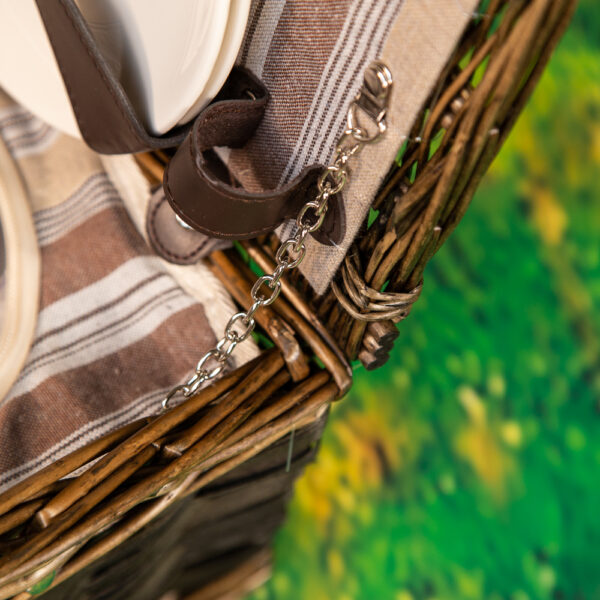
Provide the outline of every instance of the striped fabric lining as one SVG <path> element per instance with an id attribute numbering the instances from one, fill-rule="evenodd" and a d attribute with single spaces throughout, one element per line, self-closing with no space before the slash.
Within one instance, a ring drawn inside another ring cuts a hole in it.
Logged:
<path id="1" fill-rule="evenodd" d="M 309 164 L 328 162 L 334 145 L 341 134 L 345 123 L 345 114 L 349 100 L 357 93 L 362 81 L 362 74 L 366 65 L 379 55 L 385 36 L 399 9 L 402 0 L 375 2 L 354 2 L 333 51 L 330 55 L 294 149 L 281 176 L 280 184 L 286 183 Z"/>
<path id="2" fill-rule="evenodd" d="M 357 182 L 355 175 L 344 191 L 346 232 L 345 239 L 335 246 L 326 246 L 309 239 L 307 256 L 299 268 L 318 294 L 325 292 L 365 218 L 370 204 L 445 64 L 453 52 L 468 21 L 475 16 L 479 0 L 323 0 L 317 3 L 310 0 L 286 0 L 276 4 L 265 0 L 254 0 L 245 40 L 237 61 L 259 75 L 271 93 L 265 116 L 252 140 L 243 148 L 221 153 L 223 159 L 245 188 L 254 191 L 274 188 L 288 182 L 309 164 L 329 164 L 337 141 L 345 126 L 347 106 L 362 84 L 364 70 L 374 58 L 383 58 L 391 69 L 395 81 L 388 113 L 388 130 L 384 143 L 374 145 L 377 150 L 369 153 L 369 169 L 362 169 L 369 181 Z M 281 239 L 293 233 L 294 223 L 289 221 L 277 231 Z M 367 153 L 363 152 L 360 159 L 364 161 Z"/>
<path id="3" fill-rule="evenodd" d="M 0 108 L 0 133 L 4 141 L 14 158 L 21 158 L 38 152 L 45 148 L 49 147 L 59 134 L 44 122 L 34 117 L 25 109 L 17 105 Z"/>
<path id="4" fill-rule="evenodd" d="M 113 430 L 124 422 L 132 422 L 152 412 L 162 400 L 170 387 L 165 387 L 138 398 L 124 407 L 95 420 L 89 422 L 29 461 L 3 472 L 0 482 L 0 493 L 14 485 L 27 476 L 47 466 L 75 449 L 86 445 Z"/>
<path id="5" fill-rule="evenodd" d="M 379 54 L 387 34 L 404 0 L 329 0 L 317 3 L 307 0 L 291 0 L 276 3 L 258 0 L 253 3 L 246 37 L 237 61 L 260 76 L 271 93 L 271 99 L 265 117 L 253 139 L 244 149 L 232 151 L 228 158 L 228 164 L 248 189 L 271 188 L 288 182 L 308 164 L 327 162 L 344 123 L 346 105 L 361 85 L 363 68 Z"/>
<path id="6" fill-rule="evenodd" d="M 254 2 L 250 12 L 249 24 L 241 53 L 241 63 L 252 71 L 258 78 L 262 77 L 264 65 L 266 60 L 266 53 L 269 47 L 269 43 L 272 38 L 285 6 L 285 2 L 270 2 L 268 3 L 264 0 L 258 2 Z"/>
<path id="7" fill-rule="evenodd" d="M 0 134 L 10 149 L 28 189 L 35 194 L 43 187 L 34 219 L 42 256 L 42 293 L 35 338 L 26 363 L 7 396 L 0 400 L 0 492 L 38 470 L 124 423 L 156 411 L 167 389 L 184 378 L 202 353 L 214 345 L 215 337 L 203 307 L 172 277 L 169 266 L 151 252 L 131 222 L 119 194 L 97 158 L 85 145 L 63 137 L 0 94 Z M 222 288 L 210 293 L 213 279 L 205 283 L 202 302 L 210 303 L 210 314 L 226 322 L 231 309 Z M 62 168 L 70 169 L 66 177 Z"/>
<path id="8" fill-rule="evenodd" d="M 110 206 L 121 206 L 121 201 L 115 189 L 105 173 L 100 173 L 90 177 L 73 195 L 58 206 L 40 210 L 36 212 L 34 220 L 38 237 L 39 246 L 45 246 L 59 239 L 85 220 L 98 213 Z"/>
<path id="9" fill-rule="evenodd" d="M 129 261 L 99 281 L 50 305 L 39 314 L 37 333 L 27 361 L 18 380 L 3 403 L 17 396 L 34 390 L 48 378 L 67 370 L 82 367 L 119 350 L 144 338 L 172 315 L 193 305 L 195 301 L 183 292 L 167 274 L 145 257 Z"/>

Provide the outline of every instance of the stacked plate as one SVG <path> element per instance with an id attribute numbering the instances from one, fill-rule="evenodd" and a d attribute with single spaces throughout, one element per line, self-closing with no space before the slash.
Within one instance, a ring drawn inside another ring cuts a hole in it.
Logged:
<path id="1" fill-rule="evenodd" d="M 218 93 L 232 68 L 244 36 L 250 5 L 250 0 L 127 0 L 76 0 L 103 54 L 117 75 L 148 129 L 156 135 L 164 134 L 175 125 L 188 122 Z M 79 131 L 57 65 L 34 0 L 0 0 L 0 86 L 22 105 L 59 130 L 80 137 Z"/>

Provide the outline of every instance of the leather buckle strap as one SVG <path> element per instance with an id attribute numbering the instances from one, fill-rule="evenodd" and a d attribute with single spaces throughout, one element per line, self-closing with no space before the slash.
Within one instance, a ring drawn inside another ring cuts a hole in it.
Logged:
<path id="1" fill-rule="evenodd" d="M 163 136 L 151 135 L 142 123 L 124 89 L 100 51 L 79 9 L 73 0 L 35 0 L 55 55 L 82 137 L 91 148 L 101 154 L 123 154 L 178 146 L 190 129 L 190 125 L 176 127 Z"/>
<path id="2" fill-rule="evenodd" d="M 263 118 L 269 95 L 263 84 L 248 70 L 235 67 L 217 98 L 198 115 L 192 124 L 176 127 L 163 136 L 154 136 L 147 131 L 123 88 L 100 51 L 79 9 L 73 0 L 35 0 L 54 52 L 83 138 L 92 149 L 103 154 L 123 154 L 179 146 L 165 171 L 163 185 L 167 200 L 178 216 L 195 229 L 210 236 L 229 239 L 246 239 L 271 231 L 286 219 L 295 215 L 322 169 L 319 164 L 308 167 L 289 183 L 276 189 L 252 193 L 233 183 L 231 175 L 212 149 L 219 146 L 241 147 L 249 140 Z M 318 236 L 321 243 L 340 243 L 344 233 L 343 212 L 339 195 L 330 202 L 330 210 Z"/>
<path id="3" fill-rule="evenodd" d="M 192 227 L 210 236 L 231 239 L 247 239 L 271 231 L 286 219 L 295 216 L 323 170 L 319 164 L 308 167 L 289 183 L 276 189 L 253 193 L 227 182 L 228 177 L 223 165 L 213 151 L 214 147 L 228 146 L 233 148 L 242 146 L 249 140 L 261 121 L 268 101 L 268 92 L 262 83 L 248 70 L 236 67 L 215 101 L 198 115 L 190 132 L 166 168 L 163 180 L 163 186 L 167 200 L 175 212 Z M 323 239 L 333 238 L 338 242 L 340 222 L 329 221 Z"/>

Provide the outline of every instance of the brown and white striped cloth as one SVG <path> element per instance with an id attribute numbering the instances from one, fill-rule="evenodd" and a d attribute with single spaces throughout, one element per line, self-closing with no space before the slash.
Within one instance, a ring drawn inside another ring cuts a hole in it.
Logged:
<path id="1" fill-rule="evenodd" d="M 156 409 L 167 388 L 182 379 L 204 350 L 210 347 L 234 308 L 202 263 L 188 267 L 166 264 L 151 254 L 143 238 L 143 209 L 148 199 L 130 158 L 102 161 L 81 143 L 59 134 L 23 110 L 0 97 L 0 134 L 15 158 L 29 191 L 42 257 L 42 297 L 35 338 L 27 361 L 9 394 L 0 401 L 0 491 L 110 429 Z M 328 162 L 344 126 L 347 107 L 362 82 L 362 71 L 376 57 L 384 59 L 395 77 L 384 140 L 365 149 L 345 191 L 347 231 L 339 247 L 324 246 L 311 239 L 302 271 L 318 293 L 324 292 L 359 229 L 378 188 L 479 2 L 474 0 L 253 0 L 246 36 L 238 60 L 263 80 L 273 96 L 257 133 L 246 147 L 222 153 L 232 171 L 248 190 L 272 188 L 291 180 L 307 164 Z M 245 360 L 256 349 L 244 350 L 242 344 L 238 360 Z M 279 232 L 282 237 L 291 231 L 292 225 L 284 224 Z"/>
<path id="2" fill-rule="evenodd" d="M 98 156 L 79 141 L 58 133 L 0 93 L 0 137 L 12 155 L 28 192 L 41 254 L 41 296 L 35 334 L 28 357 L 7 395 L 0 399 L 0 492 L 50 463 L 124 423 L 157 411 L 166 391 L 183 380 L 201 355 L 213 345 L 235 308 L 224 290 L 205 265 L 194 265 L 180 280 L 178 270 L 153 254 L 131 220 L 121 197 Z M 123 157 L 119 187 L 135 180 L 142 205 L 148 201 L 149 190 L 140 184 L 141 173 L 126 170 L 136 167 L 130 157 Z M 239 363 L 257 352 L 252 342 L 236 358 Z M 198 289 L 200 298 L 188 293 Z"/>
<path id="3" fill-rule="evenodd" d="M 289 181 L 310 163 L 328 164 L 345 125 L 347 107 L 361 85 L 363 71 L 374 58 L 381 58 L 390 67 L 394 80 L 388 115 L 388 131 L 382 141 L 365 149 L 344 192 L 347 228 L 345 238 L 338 247 L 324 246 L 311 239 L 301 270 L 318 293 L 324 292 L 355 237 L 379 187 L 466 26 L 475 15 L 478 0 L 253 0 L 247 32 L 237 63 L 247 67 L 263 80 L 272 95 L 265 116 L 253 139 L 245 147 L 223 154 L 229 167 L 246 188 L 251 190 L 270 189 Z M 278 231 L 281 237 L 290 233 L 294 225 L 288 223 Z"/>

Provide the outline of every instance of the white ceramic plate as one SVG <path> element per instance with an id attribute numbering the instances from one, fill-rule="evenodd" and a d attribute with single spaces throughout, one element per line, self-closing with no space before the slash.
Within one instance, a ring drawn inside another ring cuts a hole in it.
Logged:
<path id="1" fill-rule="evenodd" d="M 177 0 L 77 0 L 82 11 L 104 54 L 112 65 L 147 126 L 156 134 L 163 134 L 178 123 L 188 120 L 216 94 L 227 76 L 242 40 L 249 9 L 249 0 Z M 57 65 L 33 0 L 0 0 L 0 85 L 19 102 L 53 126 L 72 135 L 80 136 Z"/>
<path id="2" fill-rule="evenodd" d="M 72 135 L 81 137 L 55 60 L 40 17 L 33 0 L 0 0 L 0 86 L 18 102 L 53 126 Z"/>
<path id="3" fill-rule="evenodd" d="M 230 10 L 222 45 L 218 58 L 214 66 L 207 84 L 192 107 L 188 110 L 178 124 L 183 124 L 189 121 L 197 114 L 216 96 L 226 80 L 233 66 L 243 40 L 251 4 L 251 0 L 231 0 Z"/>

